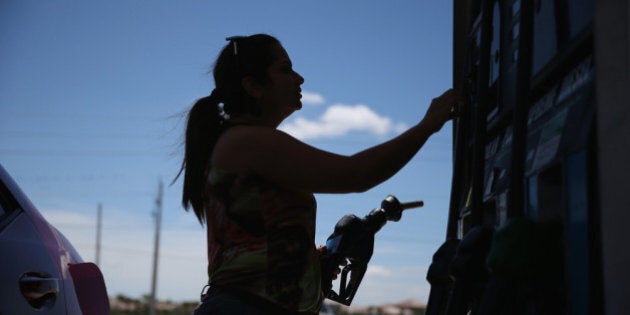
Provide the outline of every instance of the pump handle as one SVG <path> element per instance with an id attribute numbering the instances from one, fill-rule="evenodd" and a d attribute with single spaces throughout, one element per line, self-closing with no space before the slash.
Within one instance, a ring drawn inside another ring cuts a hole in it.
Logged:
<path id="1" fill-rule="evenodd" d="M 415 208 L 423 207 L 424 203 L 422 200 L 417 200 L 419 201 L 415 201 L 409 202 L 401 203 L 401 208 L 404 210 Z"/>

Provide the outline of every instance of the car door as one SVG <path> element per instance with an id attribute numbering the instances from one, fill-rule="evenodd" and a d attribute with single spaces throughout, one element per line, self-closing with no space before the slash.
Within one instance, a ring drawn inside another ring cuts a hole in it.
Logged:
<path id="1" fill-rule="evenodd" d="M 51 314 L 66 314 L 66 309 L 62 281 L 57 267 L 34 225 L 18 204 L 4 184 L 0 181 L 0 314 Z"/>

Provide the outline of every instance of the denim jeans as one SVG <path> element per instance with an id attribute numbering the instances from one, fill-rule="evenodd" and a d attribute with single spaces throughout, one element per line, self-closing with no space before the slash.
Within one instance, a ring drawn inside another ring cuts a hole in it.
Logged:
<path id="1" fill-rule="evenodd" d="M 201 303 L 194 312 L 193 315 L 264 315 L 272 314 L 275 315 L 288 315 L 301 314 L 303 313 L 289 311 L 259 297 L 250 294 L 229 289 L 214 287 L 213 285 L 202 297 Z"/>
<path id="2" fill-rule="evenodd" d="M 261 315 L 266 314 L 264 310 L 262 310 L 255 305 L 250 304 L 247 300 L 234 296 L 220 292 L 215 293 L 210 293 L 202 302 L 193 313 L 195 315 L 247 315 Z"/>

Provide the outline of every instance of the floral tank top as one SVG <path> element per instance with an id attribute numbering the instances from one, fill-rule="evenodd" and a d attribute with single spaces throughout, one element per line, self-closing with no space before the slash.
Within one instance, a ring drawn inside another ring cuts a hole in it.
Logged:
<path id="1" fill-rule="evenodd" d="M 208 249 L 208 265 L 209 281 L 211 285 L 224 286 L 257 295 L 289 310 L 311 312 L 318 312 L 324 297 L 321 288 L 321 281 L 319 256 L 314 245 L 316 204 L 313 194 L 283 189 L 253 175 L 229 173 L 213 168 L 208 177 L 208 197 L 205 205 L 206 213 Z"/>

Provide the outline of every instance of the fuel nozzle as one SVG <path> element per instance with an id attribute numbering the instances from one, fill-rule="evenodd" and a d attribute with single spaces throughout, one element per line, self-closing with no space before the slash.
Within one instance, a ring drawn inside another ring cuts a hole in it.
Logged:
<path id="1" fill-rule="evenodd" d="M 362 219 L 354 215 L 346 215 L 340 219 L 336 225 L 333 233 L 329 237 L 326 244 L 328 253 L 322 268 L 322 286 L 327 298 L 346 305 L 350 304 L 367 269 L 367 265 L 373 253 L 374 241 L 374 235 L 384 226 L 387 221 L 399 221 L 404 210 L 423 206 L 423 202 L 419 201 L 404 203 L 400 203 L 395 196 L 389 195 L 381 202 L 381 207 L 373 210 Z M 350 263 L 342 270 L 341 274 L 339 294 L 332 289 L 332 276 L 340 261 L 348 259 Z"/>

